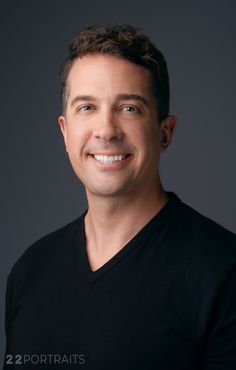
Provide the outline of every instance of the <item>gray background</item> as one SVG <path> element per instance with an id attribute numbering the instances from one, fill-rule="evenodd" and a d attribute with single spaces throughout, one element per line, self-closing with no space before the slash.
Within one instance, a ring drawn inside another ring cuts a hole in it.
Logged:
<path id="1" fill-rule="evenodd" d="M 236 31 L 236 1 L 145 1 L 140 4 L 136 1 L 59 1 L 8 1 L 1 4 L 0 34 L 1 60 L 1 178 L 1 253 L 0 284 L 1 299 L 0 312 L 0 362 L 4 351 L 4 302 L 6 278 L 12 265 L 27 247 L 39 238 L 76 218 L 87 207 L 83 189 L 70 167 L 57 121 L 60 110 L 60 87 L 58 75 L 70 39 L 81 27 L 97 23 L 130 23 L 143 29 L 163 52 L 168 62 L 171 86 L 171 112 L 178 116 L 178 126 L 171 148 L 162 156 L 161 171 L 164 187 L 175 192 L 188 204 L 232 231 L 236 231 L 236 207 L 234 193 L 236 187 L 235 166 L 236 107 L 234 90 L 236 81 L 235 39 Z"/>

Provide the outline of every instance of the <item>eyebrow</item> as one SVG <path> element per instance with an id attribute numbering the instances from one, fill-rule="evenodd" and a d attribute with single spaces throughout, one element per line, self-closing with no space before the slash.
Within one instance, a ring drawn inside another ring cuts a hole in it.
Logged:
<path id="1" fill-rule="evenodd" d="M 140 95 L 136 94 L 119 94 L 116 98 L 117 101 L 124 100 L 135 100 L 139 101 L 145 105 L 146 106 L 148 106 L 149 105 L 147 99 Z M 90 95 L 77 95 L 71 102 L 71 107 L 76 103 L 79 101 L 94 101 L 98 100 L 94 97 Z"/>
<path id="2" fill-rule="evenodd" d="M 92 101 L 96 100 L 96 98 L 92 96 L 86 95 L 77 95 L 71 102 L 71 107 L 76 103 L 79 101 Z"/>
<path id="3" fill-rule="evenodd" d="M 149 105 L 147 99 L 140 95 L 134 94 L 120 94 L 117 96 L 117 100 L 135 100 L 139 101 L 145 105 L 147 106 Z"/>

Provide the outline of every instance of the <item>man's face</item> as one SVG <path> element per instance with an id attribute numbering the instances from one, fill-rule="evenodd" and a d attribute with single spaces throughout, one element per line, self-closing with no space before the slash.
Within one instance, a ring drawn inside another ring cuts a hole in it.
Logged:
<path id="1" fill-rule="evenodd" d="M 72 167 L 85 186 L 87 193 L 102 196 L 123 196 L 147 190 L 158 181 L 158 169 L 161 149 L 160 140 L 161 127 L 158 122 L 158 115 L 156 101 L 151 88 L 151 76 L 149 71 L 143 67 L 123 59 L 107 55 L 96 54 L 85 56 L 75 61 L 68 76 L 68 97 L 65 116 L 59 116 L 59 121 Z"/>

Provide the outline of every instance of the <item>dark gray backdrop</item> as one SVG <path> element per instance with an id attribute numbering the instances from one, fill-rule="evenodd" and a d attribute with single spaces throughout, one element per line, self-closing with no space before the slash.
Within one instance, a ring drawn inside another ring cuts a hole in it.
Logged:
<path id="1" fill-rule="evenodd" d="M 96 23 L 129 23 L 142 28 L 165 54 L 169 68 L 171 87 L 171 112 L 178 116 L 178 126 L 171 148 L 162 156 L 161 173 L 165 189 L 174 191 L 187 203 L 232 231 L 236 231 L 236 208 L 234 192 L 236 183 L 235 170 L 236 103 L 234 90 L 236 81 L 235 39 L 236 31 L 236 1 L 167 1 L 145 1 L 140 4 L 136 1 L 80 1 L 41 1 L 9 1 L 2 2 L 0 19 L 1 75 L 1 188 L 2 201 L 1 212 L 2 220 L 0 284 L 1 299 L 0 312 L 0 362 L 4 351 L 4 301 L 6 278 L 11 266 L 27 247 L 40 237 L 77 217 L 87 207 L 82 187 L 71 169 L 64 147 L 57 120 L 60 110 L 60 88 L 58 74 L 71 37 L 82 27 Z"/>

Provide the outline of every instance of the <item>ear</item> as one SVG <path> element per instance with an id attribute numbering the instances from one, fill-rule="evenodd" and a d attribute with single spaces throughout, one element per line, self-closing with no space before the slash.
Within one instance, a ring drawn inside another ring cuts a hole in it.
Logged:
<path id="1" fill-rule="evenodd" d="M 61 131 L 63 135 L 65 144 L 66 150 L 68 153 L 67 146 L 67 126 L 65 117 L 61 115 L 61 116 L 58 117 L 58 122 L 60 126 Z"/>
<path id="2" fill-rule="evenodd" d="M 176 116 L 172 115 L 170 115 L 167 117 L 161 122 L 160 127 L 160 139 L 161 151 L 165 151 L 170 144 L 176 127 L 177 121 L 177 120 Z"/>

